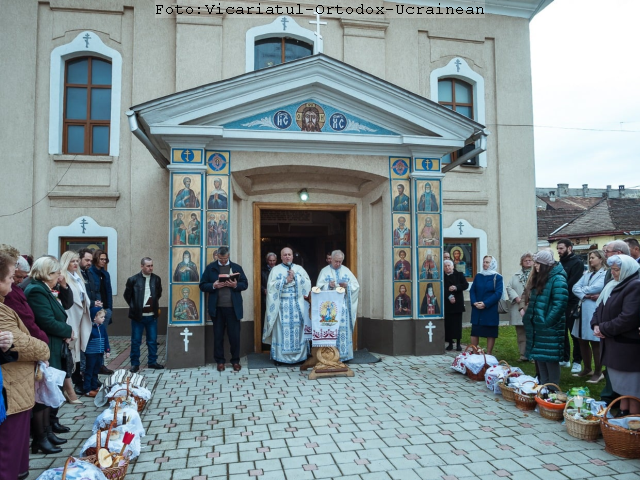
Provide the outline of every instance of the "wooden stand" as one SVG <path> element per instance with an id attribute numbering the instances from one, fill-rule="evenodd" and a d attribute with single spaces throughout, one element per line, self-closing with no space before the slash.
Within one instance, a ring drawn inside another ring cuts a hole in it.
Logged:
<path id="1" fill-rule="evenodd" d="M 309 375 L 308 379 L 312 380 L 323 377 L 340 376 L 353 377 L 354 373 L 349 367 L 340 361 L 339 353 L 336 347 L 312 347 L 312 356 L 299 368 L 302 372 L 313 366 L 313 370 Z"/>

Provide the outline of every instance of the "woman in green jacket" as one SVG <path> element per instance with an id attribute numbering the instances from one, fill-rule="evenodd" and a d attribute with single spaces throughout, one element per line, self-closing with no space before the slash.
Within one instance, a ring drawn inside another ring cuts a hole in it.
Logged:
<path id="1" fill-rule="evenodd" d="M 61 267 L 56 258 L 49 256 L 43 256 L 35 261 L 30 272 L 31 281 L 25 290 L 27 301 L 33 312 L 37 326 L 46 333 L 49 339 L 49 348 L 50 352 L 49 365 L 54 368 L 61 370 L 67 370 L 63 362 L 62 346 L 75 338 L 72 327 L 66 323 L 67 315 L 57 296 L 57 292 L 53 289 L 58 282 Z M 59 447 L 52 448 L 45 440 L 46 438 L 58 445 L 67 441 L 56 437 L 50 433 L 67 433 L 70 428 L 60 424 L 57 416 L 58 408 L 47 408 L 39 409 L 37 404 L 33 411 L 34 425 L 36 432 L 32 446 L 32 452 L 37 453 L 39 449 L 46 453 L 56 453 L 60 451 Z"/>
<path id="2" fill-rule="evenodd" d="M 560 365 L 564 352 L 564 340 L 565 318 L 564 314 L 569 296 L 566 275 L 562 266 L 555 261 L 551 252 L 547 251 L 542 251 L 534 255 L 534 269 L 530 276 L 524 295 L 528 305 L 525 312 L 522 308 L 523 319 L 526 335 L 526 357 L 535 360 L 541 384 L 549 383 L 560 384 Z"/>

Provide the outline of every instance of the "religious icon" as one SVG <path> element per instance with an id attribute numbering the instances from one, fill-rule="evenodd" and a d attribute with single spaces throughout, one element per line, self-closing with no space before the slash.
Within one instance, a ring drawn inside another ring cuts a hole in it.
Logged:
<path id="1" fill-rule="evenodd" d="M 180 292 L 182 298 L 176 302 L 173 315 L 173 320 L 186 321 L 199 321 L 198 309 L 196 303 L 190 298 L 191 294 L 191 288 L 187 287 L 181 287 Z"/>
<path id="2" fill-rule="evenodd" d="M 439 232 L 440 228 L 438 215 L 420 215 L 418 221 L 418 225 L 422 225 L 422 229 L 418 233 L 418 246 L 438 246 L 440 243 Z"/>
<path id="3" fill-rule="evenodd" d="M 440 302 L 441 286 L 439 282 L 420 282 L 420 293 L 421 297 L 420 314 L 421 316 L 430 315 L 440 315 L 441 311 Z"/>
<path id="4" fill-rule="evenodd" d="M 394 267 L 394 280 L 411 280 L 411 266 L 410 262 L 406 259 L 408 250 L 395 248 L 394 251 L 394 258 L 395 262 Z"/>
<path id="5" fill-rule="evenodd" d="M 198 214 L 193 212 L 190 215 L 190 219 L 189 223 L 187 227 L 187 245 L 200 245 L 201 241 L 201 223 L 198 218 Z"/>
<path id="6" fill-rule="evenodd" d="M 172 245 L 186 245 L 186 232 L 187 228 L 183 219 L 185 215 L 181 212 L 176 212 L 174 218 L 172 228 Z"/>
<path id="7" fill-rule="evenodd" d="M 440 184 L 438 181 L 433 180 L 431 181 L 420 181 L 416 182 L 416 192 L 420 194 L 417 207 L 417 212 L 440 212 L 439 203 L 438 199 Z"/>
<path id="8" fill-rule="evenodd" d="M 394 285 L 395 294 L 394 301 L 394 316 L 398 317 L 411 316 L 412 311 L 411 300 L 410 296 L 409 296 L 411 285 L 410 283 L 396 282 Z"/>
<path id="9" fill-rule="evenodd" d="M 207 164 L 210 170 L 209 174 L 210 173 L 226 173 L 227 159 L 223 154 L 216 152 L 210 153 L 212 152 L 207 152 L 208 154 L 207 160 Z"/>
<path id="10" fill-rule="evenodd" d="M 200 204 L 199 195 L 200 195 L 199 186 L 201 185 L 200 180 L 201 176 L 198 174 L 191 174 L 187 175 L 179 174 L 174 174 L 173 178 L 174 200 L 174 208 L 199 208 Z M 194 190 L 190 187 L 193 185 L 198 190 Z"/>
<path id="11" fill-rule="evenodd" d="M 408 215 L 403 215 L 393 214 L 393 219 L 395 227 L 393 231 L 393 246 L 410 246 L 411 244 L 410 224 Z"/>
<path id="12" fill-rule="evenodd" d="M 463 273 L 467 278 L 471 278 L 474 276 L 473 267 L 473 261 L 472 257 L 473 251 L 473 246 L 469 243 L 457 243 L 453 245 L 450 244 L 445 246 L 445 249 L 449 251 L 451 260 L 454 264 L 454 269 Z"/>
<path id="13" fill-rule="evenodd" d="M 218 260 L 218 249 L 216 248 L 207 248 L 206 255 L 206 265 L 210 265 L 209 264 Z"/>
<path id="14" fill-rule="evenodd" d="M 393 190 L 391 194 L 395 195 L 393 201 L 392 212 L 410 212 L 410 199 L 407 194 L 409 191 L 409 181 L 391 181 Z"/>
<path id="15" fill-rule="evenodd" d="M 224 210 L 228 209 L 228 177 L 222 176 L 209 175 L 207 178 L 207 187 L 208 197 L 207 208 L 210 210 Z"/>
<path id="16" fill-rule="evenodd" d="M 322 107 L 315 103 L 306 103 L 297 108 L 296 115 L 296 122 L 302 131 L 307 132 L 321 132 L 325 122 L 325 113 Z"/>
<path id="17" fill-rule="evenodd" d="M 200 248 L 173 248 L 173 263 L 178 262 L 174 270 L 173 277 L 173 282 L 199 282 L 200 276 L 199 278 Z"/>
<path id="18" fill-rule="evenodd" d="M 403 177 L 409 173 L 409 166 L 407 160 L 403 158 L 397 159 L 392 159 L 391 169 L 394 174 L 399 177 Z"/>
<path id="19" fill-rule="evenodd" d="M 423 248 L 419 250 L 420 268 L 419 279 L 421 280 L 440 279 L 439 266 L 439 249 L 431 248 Z"/>

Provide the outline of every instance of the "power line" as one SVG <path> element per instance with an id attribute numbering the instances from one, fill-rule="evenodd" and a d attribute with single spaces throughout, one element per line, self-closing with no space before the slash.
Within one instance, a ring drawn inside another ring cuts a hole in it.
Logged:
<path id="1" fill-rule="evenodd" d="M 58 186 L 67 173 L 71 167 L 73 163 L 71 161 L 64 173 L 54 187 L 50 190 L 39 200 L 33 204 L 19 211 L 8 214 L 0 214 L 0 218 L 8 217 L 12 216 L 17 215 L 31 209 L 40 203 L 47 198 L 50 193 Z M 74 159 L 75 161 L 75 156 Z"/>
<path id="2" fill-rule="evenodd" d="M 487 124 L 487 126 L 516 127 L 524 127 L 543 128 L 565 130 L 589 131 L 594 132 L 611 132 L 634 133 L 640 133 L 640 130 L 607 129 L 584 128 L 576 127 L 569 127 L 555 126 L 545 125 L 523 124 Z"/>

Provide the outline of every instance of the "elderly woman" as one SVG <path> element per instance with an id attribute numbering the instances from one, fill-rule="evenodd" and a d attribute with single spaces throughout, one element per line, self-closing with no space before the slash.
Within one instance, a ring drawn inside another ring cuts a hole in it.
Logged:
<path id="1" fill-rule="evenodd" d="M 444 260 L 444 282 L 445 298 L 444 302 L 445 306 L 445 314 L 444 318 L 445 328 L 445 341 L 450 342 L 446 348 L 449 351 L 453 349 L 453 339 L 456 339 L 457 343 L 456 350 L 461 351 L 460 341 L 462 332 L 462 315 L 465 310 L 463 291 L 468 289 L 469 285 L 463 273 L 454 269 L 454 263 L 450 260 Z"/>
<path id="2" fill-rule="evenodd" d="M 534 269 L 523 295 L 528 306 L 522 320 L 526 330 L 527 346 L 525 356 L 535 361 L 541 384 L 549 383 L 560 384 L 560 363 L 564 353 L 565 311 L 569 295 L 566 275 L 561 264 L 556 263 L 550 251 L 542 251 L 534 255 Z"/>
<path id="3" fill-rule="evenodd" d="M 514 326 L 516 330 L 518 346 L 520 353 L 519 361 L 528 361 L 525 356 L 526 344 L 526 339 L 525 330 L 522 321 L 522 316 L 520 312 L 522 296 L 533 266 L 533 253 L 527 252 L 520 257 L 520 271 L 514 274 L 506 288 L 507 295 L 511 304 L 509 310 L 509 315 L 510 325 Z"/>
<path id="4" fill-rule="evenodd" d="M 79 265 L 80 261 L 79 254 L 73 251 L 66 251 L 61 258 L 61 270 L 67 284 L 72 291 L 73 295 L 74 303 L 72 307 L 66 310 L 67 316 L 67 323 L 72 327 L 76 341 L 71 343 L 70 346 L 74 364 L 76 369 L 76 375 L 79 374 L 79 370 L 81 359 L 81 352 L 85 350 L 91 334 L 92 328 L 90 313 L 90 300 L 85 288 L 84 280 L 79 273 Z M 71 378 L 66 378 L 64 384 L 63 393 L 68 402 L 76 404 L 82 403 L 77 397 L 72 385 Z"/>
<path id="5" fill-rule="evenodd" d="M 53 288 L 57 284 L 61 271 L 60 263 L 53 257 L 45 256 L 36 260 L 33 265 L 30 274 L 31 281 L 25 291 L 25 295 L 35 317 L 35 322 L 49 337 L 50 363 L 51 367 L 61 370 L 65 370 L 63 366 L 63 343 L 68 344 L 75 339 L 72 327 L 66 323 L 67 315 Z M 69 428 L 60 424 L 57 418 L 57 409 L 50 409 L 51 415 L 50 419 L 52 432 L 63 433 L 69 432 Z M 32 447 L 34 453 L 48 447 L 34 440 Z M 47 421 L 46 417 L 43 421 L 47 429 Z M 41 421 L 36 418 L 38 426 Z"/>
<path id="6" fill-rule="evenodd" d="M 596 308 L 591 323 L 594 335 L 600 339 L 600 352 L 601 364 L 605 365 L 614 391 L 622 395 L 640 397 L 640 326 L 640 282 L 639 273 L 640 265 L 630 256 L 622 254 L 612 256 L 607 260 L 613 280 L 606 284 L 596 302 Z M 631 414 L 640 414 L 640 402 L 623 399 L 620 403 L 620 416 Z"/>
<path id="7" fill-rule="evenodd" d="M 472 326 L 471 335 L 471 345 L 478 346 L 480 337 L 487 337 L 487 353 L 491 354 L 498 336 L 499 319 L 498 304 L 503 294 L 503 277 L 497 273 L 497 262 L 494 257 L 488 255 L 483 258 L 483 268 L 481 272 L 476 275 L 470 289 L 470 298 L 472 309 L 471 322 Z"/>
<path id="8" fill-rule="evenodd" d="M 582 371 L 572 375 L 578 377 L 590 377 L 586 383 L 597 383 L 604 379 L 600 362 L 600 345 L 599 338 L 594 335 L 590 325 L 596 306 L 596 301 L 604 287 L 604 281 L 607 269 L 605 254 L 600 250 L 595 250 L 589 253 L 589 269 L 572 288 L 573 293 L 580 299 L 581 313 L 579 321 L 575 321 L 571 334 L 578 339 L 584 365 Z M 591 367 L 591 360 L 593 354 L 594 364 L 593 371 Z"/>
<path id="9" fill-rule="evenodd" d="M 3 363 L 1 368 L 3 384 L 0 417 L 6 416 L 0 427 L 0 480 L 11 480 L 28 477 L 29 463 L 29 426 L 32 408 L 35 402 L 34 375 L 36 361 L 46 361 L 49 357 L 49 350 L 46 343 L 30 335 L 28 330 L 15 312 L 4 304 L 4 298 L 12 289 L 16 259 L 5 253 L 0 251 L 0 333 L 0 350 L 7 353 L 7 343 L 12 348 L 8 351 L 15 361 Z M 36 437 L 48 443 L 45 431 L 38 431 Z"/>

